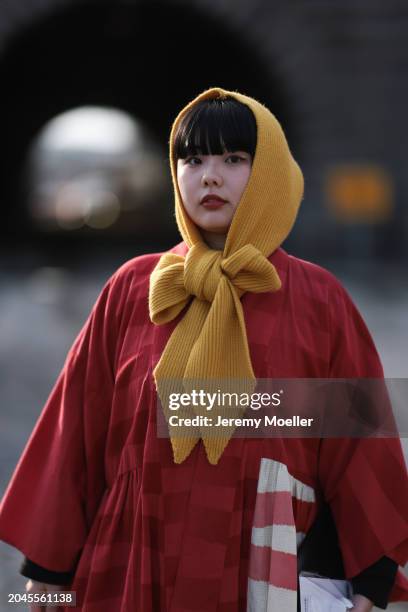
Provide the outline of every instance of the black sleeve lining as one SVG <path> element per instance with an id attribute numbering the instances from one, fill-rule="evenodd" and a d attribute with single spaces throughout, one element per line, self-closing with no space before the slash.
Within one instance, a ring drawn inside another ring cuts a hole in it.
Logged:
<path id="1" fill-rule="evenodd" d="M 324 504 L 319 514 L 300 547 L 298 557 L 299 572 L 304 571 L 313 573 L 332 579 L 345 579 L 345 575 L 341 552 L 339 545 L 336 528 L 329 504 Z M 351 580 L 354 593 L 365 596 L 379 608 L 386 609 L 392 588 L 394 584 L 398 568 L 398 564 L 388 557 L 384 556 Z"/>
<path id="2" fill-rule="evenodd" d="M 21 565 L 20 572 L 21 574 L 26 577 L 36 581 L 56 585 L 67 585 L 71 583 L 75 572 L 57 572 L 46 569 L 43 567 L 38 565 L 26 557 Z"/>
<path id="3" fill-rule="evenodd" d="M 388 557 L 384 556 L 367 568 L 358 575 L 351 579 L 354 593 L 363 595 L 373 602 L 376 606 L 382 609 L 386 609 L 391 591 L 393 587 L 398 569 L 398 564 Z"/>

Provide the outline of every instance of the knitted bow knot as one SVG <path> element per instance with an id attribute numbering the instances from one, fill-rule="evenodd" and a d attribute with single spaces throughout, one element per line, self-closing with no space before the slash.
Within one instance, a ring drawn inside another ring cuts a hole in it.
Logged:
<path id="1" fill-rule="evenodd" d="M 226 281 L 233 286 L 239 298 L 245 292 L 263 292 L 279 289 L 281 285 L 279 277 L 274 267 L 262 253 L 251 244 L 247 244 L 228 257 L 224 258 L 222 252 L 209 249 L 203 244 L 197 243 L 190 248 L 185 258 L 175 254 L 168 253 L 163 257 L 151 276 L 151 286 L 155 288 L 150 293 L 150 310 L 152 321 L 157 324 L 164 324 L 175 318 L 185 306 L 192 295 L 203 301 L 212 303 L 221 284 Z"/>
<path id="2" fill-rule="evenodd" d="M 253 292 L 257 293 L 280 289 L 281 285 L 281 281 L 273 265 L 256 247 L 251 244 L 246 244 L 231 255 L 221 261 L 221 268 L 226 275 L 230 280 L 238 291 L 239 296 L 246 292 Z"/>
<path id="3" fill-rule="evenodd" d="M 184 283 L 187 294 L 194 295 L 201 300 L 209 302 L 213 301 L 222 276 L 222 270 L 221 266 L 222 256 L 222 252 L 211 250 L 198 243 L 191 248 L 187 254 L 185 259 L 184 276 Z"/>
<path id="4" fill-rule="evenodd" d="M 217 379 L 229 384 L 229 379 L 255 380 L 245 330 L 245 321 L 240 296 L 247 291 L 256 292 L 277 291 L 282 284 L 272 263 L 252 244 L 245 245 L 229 256 L 223 258 L 223 252 L 211 250 L 201 242 L 191 247 L 185 257 L 167 252 L 160 260 L 151 276 L 149 303 L 151 320 L 157 324 L 167 323 L 176 317 L 194 296 L 189 308 L 173 332 L 154 371 L 157 382 L 157 389 L 167 421 L 171 413 L 168 406 L 169 395 L 183 386 L 183 381 L 213 381 Z M 180 428 L 173 437 L 173 429 L 169 426 L 175 461 L 180 462 L 186 458 L 200 436 L 187 431 L 180 438 Z M 217 462 L 233 432 L 223 430 L 209 438 L 202 431 L 201 435 L 211 464 Z M 231 410 L 229 416 L 240 415 L 243 408 L 238 407 L 235 412 Z"/>

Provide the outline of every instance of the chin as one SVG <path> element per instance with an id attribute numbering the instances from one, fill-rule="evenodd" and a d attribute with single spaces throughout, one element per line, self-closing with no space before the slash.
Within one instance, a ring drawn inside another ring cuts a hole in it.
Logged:
<path id="1" fill-rule="evenodd" d="M 225 227 L 221 228 L 219 226 L 215 227 L 207 226 L 201 226 L 201 229 L 207 232 L 210 232 L 219 235 L 225 235 L 228 231 L 229 227 Z"/>

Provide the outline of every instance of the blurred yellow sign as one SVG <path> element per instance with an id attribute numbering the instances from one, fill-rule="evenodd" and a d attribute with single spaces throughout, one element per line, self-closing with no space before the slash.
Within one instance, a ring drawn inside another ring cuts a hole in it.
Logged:
<path id="1" fill-rule="evenodd" d="M 339 220 L 345 222 L 369 222 L 380 223 L 391 219 L 394 207 L 394 189 L 393 182 L 389 174 L 381 166 L 366 165 L 342 165 L 332 167 L 327 174 L 324 187 L 327 203 L 334 216 Z"/>

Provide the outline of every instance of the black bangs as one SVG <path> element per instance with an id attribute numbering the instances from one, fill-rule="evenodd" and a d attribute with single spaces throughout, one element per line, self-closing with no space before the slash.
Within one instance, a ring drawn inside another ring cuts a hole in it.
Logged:
<path id="1" fill-rule="evenodd" d="M 174 151 L 175 159 L 184 159 L 191 155 L 220 155 L 227 151 L 245 151 L 254 157 L 257 139 L 257 129 L 255 117 L 249 107 L 229 96 L 228 96 L 223 98 L 207 99 L 196 104 L 183 118 L 174 137 Z"/>

